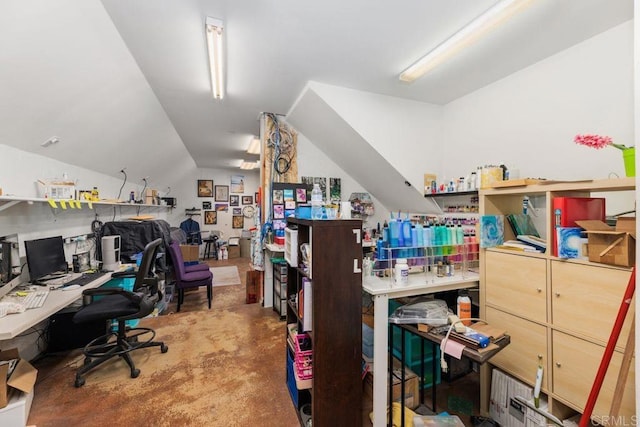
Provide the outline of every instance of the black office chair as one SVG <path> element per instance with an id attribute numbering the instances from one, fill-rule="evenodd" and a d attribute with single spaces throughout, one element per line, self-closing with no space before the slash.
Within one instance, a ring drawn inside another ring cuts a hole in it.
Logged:
<path id="1" fill-rule="evenodd" d="M 135 282 L 132 291 L 116 288 L 103 288 L 90 289 L 83 291 L 83 300 L 84 306 L 73 317 L 74 323 L 117 320 L 117 331 L 112 330 L 108 333 L 91 341 L 83 350 L 85 356 L 84 365 L 76 372 L 75 386 L 80 387 L 85 384 L 84 374 L 106 361 L 116 356 L 120 357 L 129 365 L 131 378 L 139 377 L 140 370 L 136 368 L 129 352 L 148 347 L 159 346 L 162 353 L 167 353 L 168 347 L 162 342 L 154 342 L 155 330 L 148 328 L 127 328 L 125 321 L 133 319 L 140 319 L 152 313 L 160 295 L 158 291 L 158 280 L 152 270 L 152 266 L 162 239 L 157 239 L 147 244 L 144 250 L 142 260 L 137 272 L 114 273 L 111 277 L 135 277 Z"/>

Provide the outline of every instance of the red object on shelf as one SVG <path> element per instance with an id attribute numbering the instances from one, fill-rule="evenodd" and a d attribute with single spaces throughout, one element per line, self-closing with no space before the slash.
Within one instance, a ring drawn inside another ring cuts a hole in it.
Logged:
<path id="1" fill-rule="evenodd" d="M 553 202 L 554 228 L 551 237 L 553 256 L 558 256 L 557 239 L 555 227 L 578 227 L 575 221 L 586 220 L 600 220 L 604 222 L 606 220 L 605 203 L 605 198 L 559 197 L 554 197 Z"/>

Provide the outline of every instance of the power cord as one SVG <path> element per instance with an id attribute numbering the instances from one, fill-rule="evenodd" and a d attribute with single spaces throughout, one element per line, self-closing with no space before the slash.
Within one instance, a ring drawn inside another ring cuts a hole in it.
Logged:
<path id="1" fill-rule="evenodd" d="M 127 175 L 125 171 L 126 168 L 124 168 L 119 171 L 123 174 L 124 174 L 124 179 L 122 184 L 119 190 L 118 197 L 117 195 L 117 200 L 120 200 L 120 197 L 122 193 L 122 191 L 127 181 Z"/>
<path id="2" fill-rule="evenodd" d="M 440 363 L 442 372 L 448 372 L 448 365 L 444 357 L 445 355 L 445 350 L 451 331 L 455 329 L 458 333 L 458 331 L 463 332 L 467 330 L 467 328 L 462 321 L 455 315 L 450 314 L 448 320 L 449 318 L 450 325 L 445 336 L 442 340 L 440 344 Z M 486 320 L 478 318 L 465 318 L 464 321 L 477 321 L 482 322 L 486 324 L 488 323 Z"/>

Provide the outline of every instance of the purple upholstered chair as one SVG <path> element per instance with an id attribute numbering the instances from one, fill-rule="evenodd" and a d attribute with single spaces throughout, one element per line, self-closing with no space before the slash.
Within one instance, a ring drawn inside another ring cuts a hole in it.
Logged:
<path id="1" fill-rule="evenodd" d="M 169 253 L 171 257 L 174 268 L 175 284 L 177 291 L 177 312 L 179 312 L 184 299 L 184 289 L 203 286 L 207 286 L 208 307 L 211 308 L 212 292 L 212 283 L 213 275 L 206 264 L 198 264 L 185 267 L 180 248 L 178 242 L 172 242 L 169 247 Z M 206 265 L 206 270 L 201 267 Z M 192 269 L 196 266 L 198 269 Z M 193 268 L 188 270 L 189 267 Z"/>

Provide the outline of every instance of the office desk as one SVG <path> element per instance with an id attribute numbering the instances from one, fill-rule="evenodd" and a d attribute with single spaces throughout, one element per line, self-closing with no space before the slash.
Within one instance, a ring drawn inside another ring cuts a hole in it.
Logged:
<path id="1" fill-rule="evenodd" d="M 81 287 L 67 291 L 57 290 L 51 290 L 43 306 L 39 308 L 26 310 L 24 313 L 9 314 L 4 317 L 0 318 L 0 340 L 6 340 L 14 338 L 25 331 L 51 316 L 72 303 L 82 297 L 83 290 L 87 289 L 96 288 L 111 280 L 111 274 L 106 274 Z"/>
<path id="2" fill-rule="evenodd" d="M 403 286 L 393 286 L 393 279 L 374 276 L 363 276 L 363 290 L 372 296 L 374 304 L 374 340 L 373 357 L 374 361 L 373 372 L 373 399 L 374 427 L 386 426 L 388 397 L 387 380 L 388 355 L 387 351 L 389 343 L 388 329 L 389 299 L 428 294 L 439 292 L 478 287 L 479 274 L 470 272 L 466 272 L 450 277 L 441 277 L 435 278 L 424 274 L 410 275 L 409 285 Z"/>

